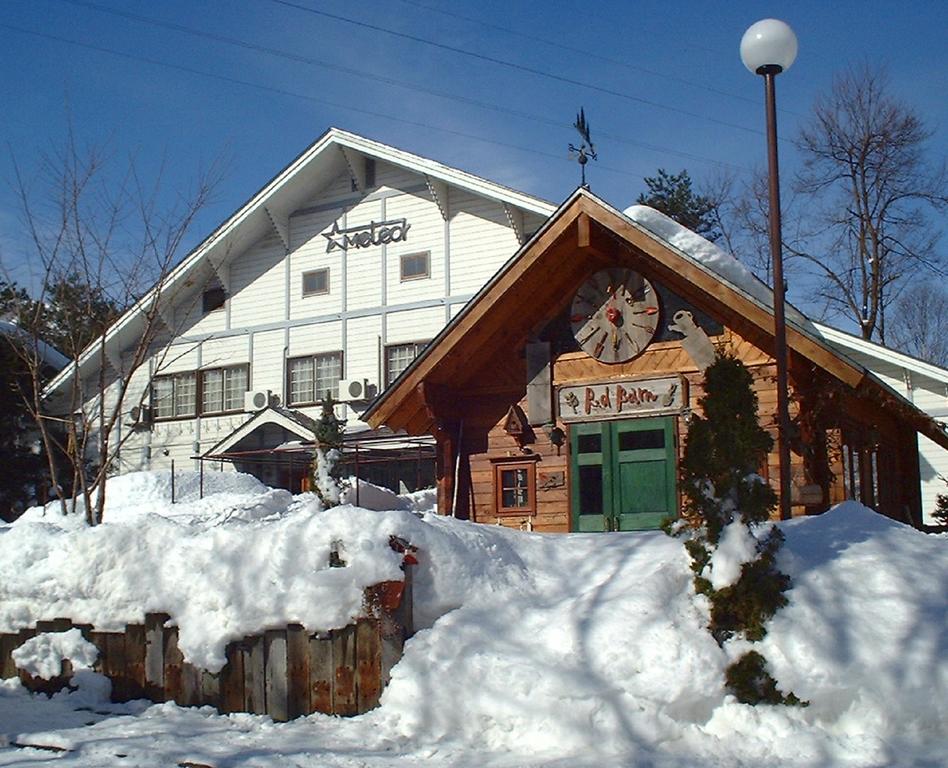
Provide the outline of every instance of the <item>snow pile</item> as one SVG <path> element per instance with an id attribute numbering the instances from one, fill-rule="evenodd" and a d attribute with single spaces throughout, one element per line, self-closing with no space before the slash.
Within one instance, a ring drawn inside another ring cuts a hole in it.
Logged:
<path id="1" fill-rule="evenodd" d="M 941 765 L 948 756 L 948 634 L 945 597 L 948 586 L 948 536 L 927 536 L 850 503 L 821 516 L 780 524 L 787 540 L 777 565 L 793 579 L 788 606 L 778 613 L 761 647 L 781 688 L 811 702 L 809 708 L 743 706 L 724 693 L 723 669 L 743 650 L 737 642 L 720 649 L 706 630 L 707 602 L 694 594 L 689 560 L 680 541 L 659 533 L 538 535 L 397 510 L 382 513 L 344 506 L 321 513 L 304 494 L 267 519 L 239 520 L 209 511 L 202 523 L 154 514 L 71 533 L 48 523 L 19 523 L 0 529 L 0 610 L 6 622 L 37 609 L 24 596 L 27 582 L 45 598 L 116 615 L 152 591 L 176 601 L 182 633 L 197 624 L 188 652 L 211 659 L 211 637 L 224 638 L 245 620 L 289 619 L 315 602 L 345 614 L 344 579 L 376 578 L 398 568 L 386 538 L 394 533 L 419 546 L 420 564 L 416 567 L 415 618 L 421 629 L 407 644 L 377 711 L 347 721 L 318 715 L 282 726 L 252 715 L 218 716 L 208 709 L 188 711 L 160 704 L 133 718 L 111 718 L 83 731 L 73 730 L 66 702 L 48 704 L 61 726 L 32 726 L 19 692 L 0 688 L 0 720 L 10 734 L 22 723 L 30 738 L 75 749 L 71 765 L 102 765 L 118 752 L 137 765 L 171 765 L 189 760 L 213 765 L 394 766 L 426 762 L 455 766 L 742 766 L 761 765 L 826 766 Z M 328 542 L 342 538 L 345 569 L 327 569 Z M 728 564 L 740 562 L 741 538 L 735 536 Z M 147 579 L 137 592 L 118 582 L 123 571 L 129 583 Z M 55 568 L 80 571 L 76 577 L 55 576 Z M 260 501 L 254 490 L 244 504 Z"/>
<path id="2" fill-rule="evenodd" d="M 63 632 L 42 633 L 26 641 L 12 652 L 12 657 L 18 669 L 45 680 L 49 680 L 62 674 L 62 662 L 66 660 L 70 661 L 74 670 L 81 669 L 91 669 L 100 654 L 97 647 L 84 639 L 79 629 L 73 628 Z"/>

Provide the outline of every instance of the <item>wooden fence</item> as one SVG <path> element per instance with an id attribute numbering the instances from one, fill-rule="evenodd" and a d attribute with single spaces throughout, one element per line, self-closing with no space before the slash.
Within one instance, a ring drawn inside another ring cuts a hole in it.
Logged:
<path id="1" fill-rule="evenodd" d="M 173 701 L 182 706 L 214 705 L 221 713 L 246 712 L 268 715 L 279 722 L 315 712 L 340 715 L 357 715 L 376 707 L 393 665 L 401 658 L 404 640 L 412 634 L 410 567 L 406 567 L 405 582 L 386 582 L 367 588 L 365 595 L 366 616 L 350 626 L 317 635 L 296 624 L 269 630 L 226 645 L 226 665 L 215 674 L 186 663 L 178 647 L 178 627 L 165 625 L 170 616 L 159 613 L 146 614 L 144 624 L 128 624 L 123 632 L 99 632 L 89 625 L 75 625 L 69 618 L 37 622 L 36 627 L 0 635 L 0 678 L 18 676 L 30 691 L 52 693 L 68 685 L 73 671 L 68 661 L 63 662 L 62 675 L 46 682 L 16 668 L 10 653 L 39 632 L 63 632 L 75 626 L 100 652 L 94 669 L 112 680 L 112 701 L 119 702 L 142 698 L 157 702 Z"/>

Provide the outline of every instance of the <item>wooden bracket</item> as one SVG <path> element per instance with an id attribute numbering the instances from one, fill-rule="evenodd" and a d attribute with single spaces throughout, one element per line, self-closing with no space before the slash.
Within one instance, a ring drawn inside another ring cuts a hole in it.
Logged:
<path id="1" fill-rule="evenodd" d="M 288 254 L 290 250 L 289 231 L 288 217 L 275 214 L 273 210 L 268 206 L 263 206 L 265 210 L 273 228 L 279 237 L 284 247 L 285 253 Z"/>
<path id="2" fill-rule="evenodd" d="M 356 190 L 363 193 L 366 191 L 366 181 L 365 158 L 360 154 L 345 147 L 339 146 L 340 150 L 342 154 L 348 170 L 351 181 Z"/>
<path id="3" fill-rule="evenodd" d="M 525 236 L 523 218 L 523 213 L 518 209 L 513 209 L 506 201 L 503 205 L 505 214 L 507 218 L 508 222 L 516 237 L 518 244 L 522 245 L 525 241 Z"/>
<path id="4" fill-rule="evenodd" d="M 424 179 L 430 195 L 438 208 L 443 220 L 447 221 L 449 216 L 448 199 L 448 188 L 447 184 L 438 180 L 432 179 L 429 175 L 425 174 Z"/>

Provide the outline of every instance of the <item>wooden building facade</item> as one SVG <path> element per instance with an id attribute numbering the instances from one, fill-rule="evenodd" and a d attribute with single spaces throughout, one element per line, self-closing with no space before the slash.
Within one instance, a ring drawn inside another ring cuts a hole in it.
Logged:
<path id="1" fill-rule="evenodd" d="M 596 531 L 653 529 L 679 509 L 678 466 L 689 422 L 702 394 L 703 371 L 720 350 L 738 357 L 752 371 L 761 424 L 775 436 L 775 448 L 759 472 L 777 487 L 776 397 L 771 294 L 726 254 L 652 210 L 626 216 L 583 189 L 577 190 L 362 416 L 370 425 L 436 437 L 439 510 L 462 518 L 538 531 Z M 821 337 L 817 327 L 793 309 L 787 315 L 791 394 L 792 514 L 814 514 L 852 497 L 894 518 L 921 525 L 917 432 L 948 449 L 945 429 Z"/>

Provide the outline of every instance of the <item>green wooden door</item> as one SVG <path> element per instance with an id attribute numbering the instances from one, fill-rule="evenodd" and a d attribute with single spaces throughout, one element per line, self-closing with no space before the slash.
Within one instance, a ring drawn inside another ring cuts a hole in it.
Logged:
<path id="1" fill-rule="evenodd" d="M 571 426 L 572 485 L 571 490 L 573 531 L 645 530 L 658 528 L 663 518 L 676 515 L 674 416 L 576 424 Z"/>

